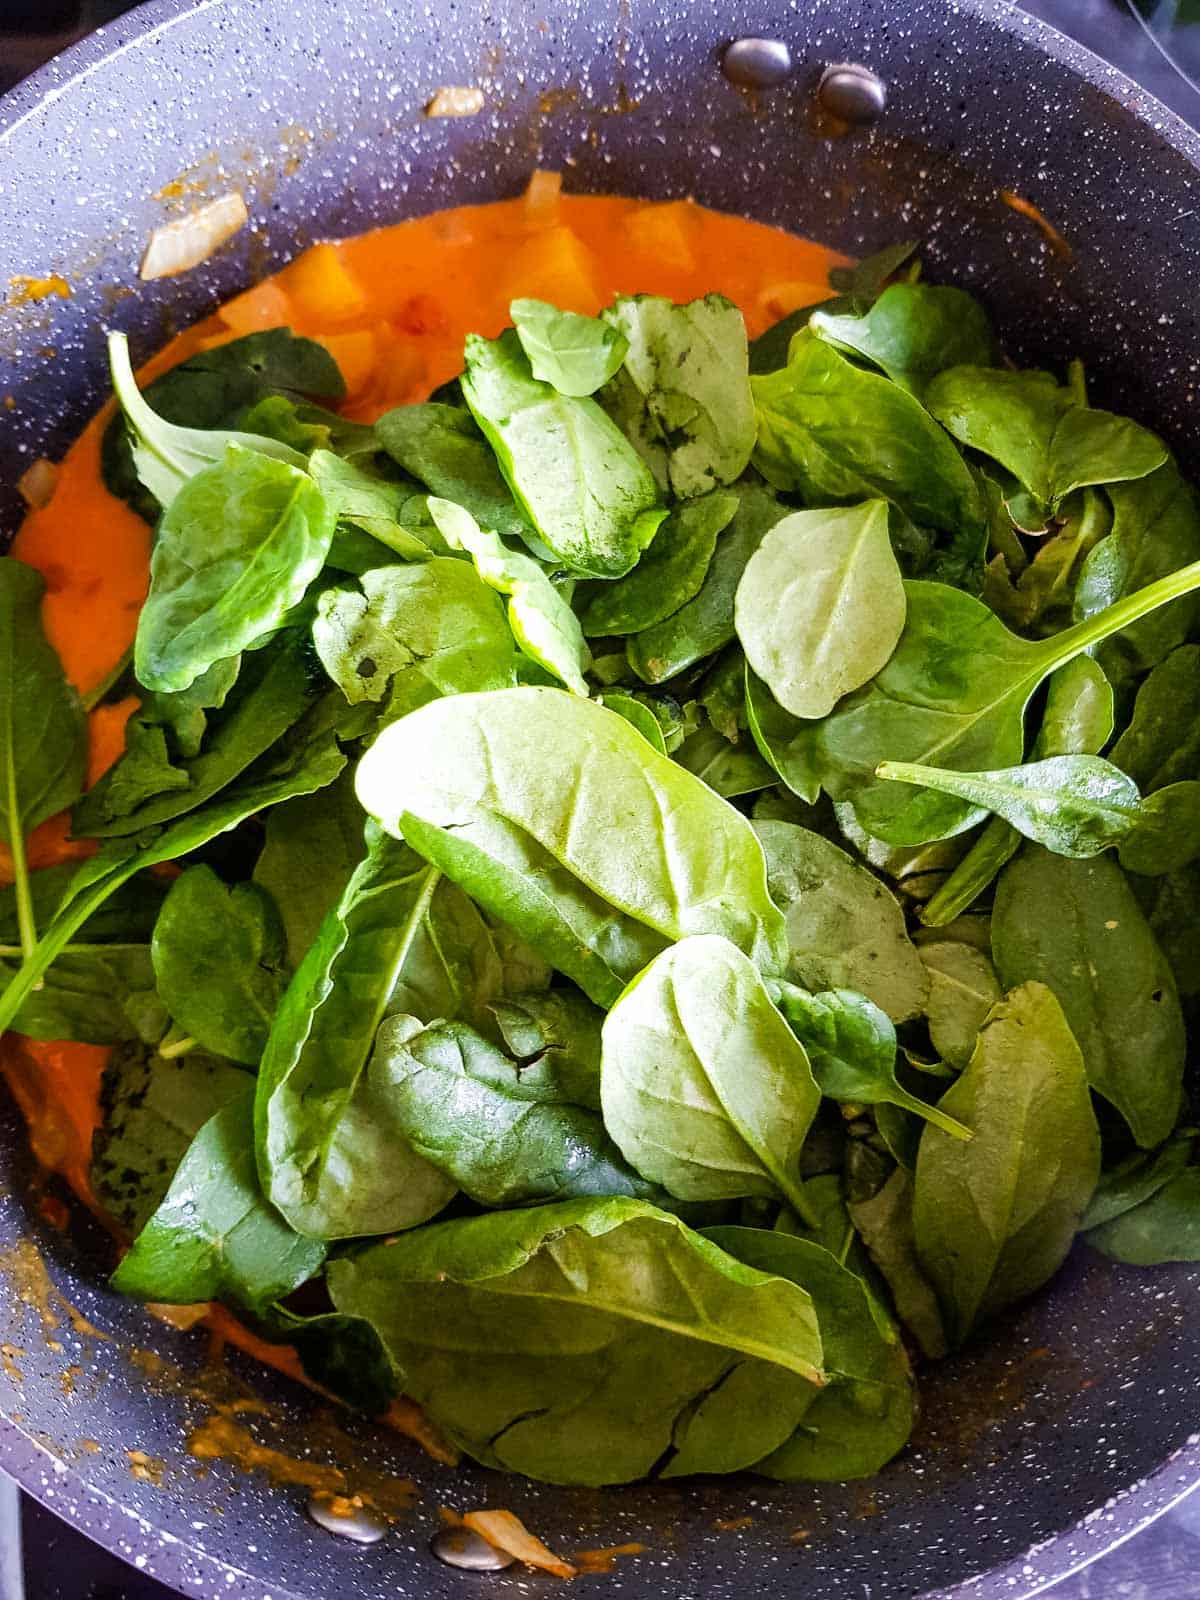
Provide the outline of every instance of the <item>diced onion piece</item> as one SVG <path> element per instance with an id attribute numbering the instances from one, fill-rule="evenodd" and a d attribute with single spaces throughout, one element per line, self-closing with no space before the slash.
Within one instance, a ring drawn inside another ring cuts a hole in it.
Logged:
<path id="1" fill-rule="evenodd" d="M 759 307 L 764 314 L 774 320 L 779 320 L 793 311 L 829 299 L 833 293 L 827 283 L 798 280 L 772 283 L 758 294 Z"/>
<path id="2" fill-rule="evenodd" d="M 58 483 L 59 467 L 45 458 L 38 458 L 22 473 L 17 482 L 17 489 L 30 509 L 40 509 L 49 504 Z"/>
<path id="3" fill-rule="evenodd" d="M 563 1578 L 576 1576 L 575 1567 L 549 1550 L 543 1542 L 530 1532 L 516 1515 L 506 1510 L 484 1511 L 468 1511 L 461 1520 L 494 1547 L 512 1555 L 529 1566 L 541 1569 Z"/>
<path id="4" fill-rule="evenodd" d="M 368 307 L 363 289 L 346 265 L 337 244 L 326 242 L 313 246 L 304 252 L 283 271 L 282 290 L 305 317 L 319 324 L 343 322 L 363 314 Z"/>
<path id="5" fill-rule="evenodd" d="M 210 1312 L 209 1304 L 179 1305 L 160 1303 L 146 1303 L 144 1309 L 158 1320 L 181 1331 L 187 1331 L 206 1319 Z"/>
<path id="6" fill-rule="evenodd" d="M 465 117 L 477 115 L 484 107 L 484 94 L 481 88 L 474 86 L 458 86 L 450 85 L 439 88 L 425 106 L 425 114 L 430 118 L 449 117 Z"/>
<path id="7" fill-rule="evenodd" d="M 536 168 L 531 176 L 524 197 L 526 210 L 531 221 L 538 222 L 551 222 L 556 221 L 562 186 L 562 172 Z"/>
<path id="8" fill-rule="evenodd" d="M 151 236 L 139 270 L 142 280 L 151 280 L 179 274 L 200 264 L 247 223 L 250 217 L 241 193 L 231 192 L 155 230 Z"/>
<path id="9" fill-rule="evenodd" d="M 219 312 L 220 319 L 239 336 L 276 327 L 287 326 L 290 320 L 290 302 L 283 290 L 273 280 L 267 280 L 251 288 L 223 305 Z"/>

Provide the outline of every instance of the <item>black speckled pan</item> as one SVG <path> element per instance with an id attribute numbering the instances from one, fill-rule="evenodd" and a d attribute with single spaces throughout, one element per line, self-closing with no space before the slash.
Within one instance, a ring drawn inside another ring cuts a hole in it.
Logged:
<path id="1" fill-rule="evenodd" d="M 534 163 L 563 169 L 570 189 L 697 197 L 861 252 L 912 235 L 935 270 L 980 292 L 1015 350 L 1035 360 L 1083 356 L 1095 393 L 1162 429 L 1195 465 L 1200 141 L 1169 113 L 1096 58 L 993 0 L 573 0 L 470 3 L 465 0 L 158 0 L 71 50 L 0 104 L 0 279 L 60 272 L 72 295 L 0 311 L 0 518 L 16 519 L 15 478 L 32 457 L 60 452 L 104 394 L 103 326 L 127 327 L 140 355 L 309 243 L 435 208 L 517 193 Z M 1200 1271 L 1124 1271 L 1081 1253 L 1045 1295 L 927 1383 L 918 1441 L 874 1483 L 812 1489 L 744 1479 L 607 1492 L 561 1492 L 433 1464 L 402 1439 L 327 1413 L 312 1396 L 235 1358 L 223 1386 L 203 1375 L 204 1337 L 174 1332 L 102 1289 L 108 1247 L 84 1226 L 63 1238 L 38 1223 L 22 1127 L 12 1110 L 0 1114 L 5 1186 L 0 1198 L 0 1464 L 84 1531 L 184 1592 L 249 1600 L 387 1600 L 548 1592 L 555 1581 L 515 1570 L 487 1577 L 449 1570 L 428 1553 L 440 1506 L 509 1505 L 563 1552 L 636 1540 L 648 1549 L 585 1585 L 672 1600 L 894 1600 L 919 1595 L 1025 1597 L 1134 1532 L 1200 1478 Z M 205 267 L 177 280 L 140 286 L 135 268 L 148 233 L 170 213 L 157 191 L 191 165 L 245 191 L 254 225 Z M 363 1551 L 308 1523 L 298 1471 L 340 1461 L 352 1486 L 383 1466 L 414 1479 L 413 1506 L 383 1543 Z M 890 84 L 888 112 L 874 129 L 830 140 L 816 132 L 812 90 L 825 63 L 868 61 Z M 791 79 L 755 103 L 719 75 L 720 47 L 741 34 L 787 40 L 796 64 Z M 187 1453 L 188 1437 L 212 1440 L 214 1414 L 229 1446 L 254 1436 L 279 1453 L 273 1475 Z M 486 105 L 473 119 L 426 120 L 421 107 L 444 84 L 480 84 Z M 1068 259 L 999 197 L 1010 189 L 1039 205 L 1073 248 Z M 270 1399 L 271 1412 L 230 1410 L 253 1391 Z"/>

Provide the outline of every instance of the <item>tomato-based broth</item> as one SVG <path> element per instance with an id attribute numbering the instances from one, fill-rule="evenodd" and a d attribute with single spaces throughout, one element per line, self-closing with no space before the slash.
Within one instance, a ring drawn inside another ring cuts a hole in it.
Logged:
<path id="1" fill-rule="evenodd" d="M 529 295 L 581 313 L 595 313 L 619 294 L 650 292 L 682 302 L 717 290 L 741 307 L 751 338 L 794 309 L 828 296 L 827 275 L 844 258 L 817 244 L 751 221 L 714 212 L 689 202 L 651 203 L 621 198 L 562 196 L 551 174 L 539 174 L 521 199 L 442 211 L 342 242 L 320 244 L 169 343 L 139 374 L 143 383 L 196 352 L 256 331 L 285 325 L 324 344 L 340 365 L 349 392 L 340 410 L 355 420 L 371 421 L 394 407 L 420 400 L 461 371 L 464 339 L 471 332 L 494 336 L 508 324 L 511 299 Z M 49 502 L 29 512 L 11 552 L 45 576 L 44 625 L 71 681 L 84 694 L 102 684 L 130 645 L 147 588 L 151 528 L 103 486 L 99 449 L 112 405 L 94 418 L 61 463 Z M 35 1042 L 10 1033 L 0 1045 L 4 1073 L 30 1124 L 36 1159 L 94 1206 L 87 1176 L 107 1048 L 73 1043 Z M 138 702 L 130 698 L 91 711 L 89 783 L 94 782 L 121 754 L 125 722 Z M 92 842 L 71 840 L 67 816 L 45 822 L 28 840 L 29 864 L 36 869 L 91 853 Z M 220 1310 L 217 1331 L 300 1375 L 290 1352 L 261 1343 Z"/>

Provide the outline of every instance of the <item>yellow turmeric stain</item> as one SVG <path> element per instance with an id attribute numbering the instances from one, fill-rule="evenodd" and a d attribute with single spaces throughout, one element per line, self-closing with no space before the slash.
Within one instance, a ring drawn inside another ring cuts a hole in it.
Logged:
<path id="1" fill-rule="evenodd" d="M 15 1383 L 23 1381 L 24 1374 L 16 1364 L 16 1359 L 26 1353 L 24 1349 L 8 1343 L 0 1344 L 0 1367 L 8 1378 Z"/>
<path id="2" fill-rule="evenodd" d="M 72 293 L 68 282 L 58 274 L 52 274 L 41 278 L 19 275 L 10 278 L 6 304 L 11 307 L 40 302 L 53 297 L 68 299 Z"/>
<path id="3" fill-rule="evenodd" d="M 127 1449 L 126 1454 L 130 1463 L 130 1472 L 135 1479 L 148 1483 L 155 1487 L 161 1487 L 166 1469 L 166 1464 L 162 1459 L 154 1457 L 139 1449 Z"/>
<path id="4" fill-rule="evenodd" d="M 62 1295 L 51 1279 L 43 1257 L 30 1239 L 21 1239 L 10 1250 L 0 1253 L 0 1272 L 10 1279 L 18 1300 L 35 1310 L 48 1334 L 61 1327 L 65 1319 L 77 1335 L 103 1340 L 108 1339 Z M 61 1348 L 58 1341 L 47 1341 Z"/>

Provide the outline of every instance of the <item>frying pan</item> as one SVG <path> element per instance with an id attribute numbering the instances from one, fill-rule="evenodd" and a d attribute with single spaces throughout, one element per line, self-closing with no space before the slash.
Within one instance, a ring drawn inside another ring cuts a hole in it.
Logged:
<path id="1" fill-rule="evenodd" d="M 62 273 L 71 296 L 0 310 L 0 484 L 11 486 L 33 456 L 58 456 L 105 393 L 101 326 L 128 328 L 139 356 L 311 242 L 444 206 L 516 194 L 535 164 L 564 170 L 569 189 L 681 196 L 792 228 L 858 255 L 903 237 L 918 238 L 931 271 L 980 293 L 1022 361 L 1084 359 L 1094 395 L 1158 427 L 1193 465 L 1200 140 L 1125 78 L 1048 28 L 991 0 L 569 0 L 470 4 L 465 0 L 156 0 L 65 53 L 0 105 L 0 279 Z M 203 1331 L 175 1332 L 101 1287 L 112 1250 L 85 1220 L 60 1233 L 41 1221 L 32 1162 L 17 1112 L 0 1108 L 0 1466 L 100 1542 L 186 1593 L 264 1600 L 440 1600 L 546 1591 L 556 1582 L 521 1570 L 481 1576 L 447 1568 L 429 1550 L 440 1507 L 509 1506 L 561 1551 L 636 1542 L 647 1548 L 606 1580 L 626 1597 L 786 1597 L 1026 1596 L 1131 1534 L 1200 1479 L 1200 1271 L 1119 1269 L 1081 1249 L 1049 1290 L 924 1382 L 924 1416 L 914 1444 L 874 1482 L 814 1487 L 738 1479 L 598 1492 L 545 1489 L 465 1465 L 456 1472 L 236 1355 L 213 1377 Z M 148 233 L 171 213 L 161 189 L 187 169 L 202 188 L 243 190 L 255 223 L 205 267 L 174 280 L 139 286 L 134 269 Z M 351 1490 L 374 1470 L 412 1478 L 412 1504 L 386 1539 L 368 1550 L 333 1538 L 304 1518 L 304 1478 L 339 1465 Z M 825 65 L 867 62 L 887 85 L 887 111 L 871 128 L 840 128 L 816 112 L 813 91 Z M 723 45 L 749 35 L 787 43 L 793 71 L 769 93 L 738 90 L 719 71 Z M 480 85 L 485 108 L 471 119 L 431 120 L 421 108 L 446 84 Z M 1039 205 L 1070 247 L 1057 253 L 1035 222 L 1003 203 L 1001 189 Z M 226 1456 L 202 1461 L 194 1454 L 220 1425 Z M 5 487 L 0 518 L 16 520 L 16 495 Z"/>

